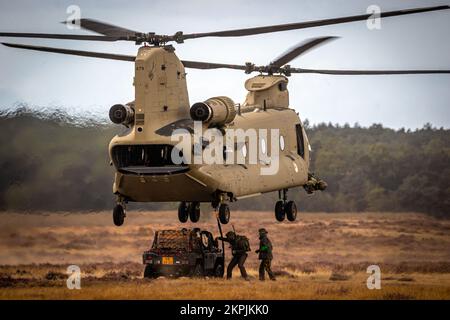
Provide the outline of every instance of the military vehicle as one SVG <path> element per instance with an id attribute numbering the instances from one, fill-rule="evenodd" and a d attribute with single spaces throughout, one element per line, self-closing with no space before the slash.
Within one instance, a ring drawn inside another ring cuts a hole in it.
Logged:
<path id="1" fill-rule="evenodd" d="M 113 193 L 118 197 L 113 212 L 113 221 L 118 226 L 124 224 L 125 207 L 128 202 L 179 202 L 178 217 L 181 222 L 197 222 L 200 217 L 200 203 L 207 202 L 217 211 L 221 222 L 225 224 L 229 222 L 230 216 L 229 202 L 278 190 L 279 198 L 275 205 L 275 218 L 279 221 L 285 220 L 294 221 L 297 216 L 297 205 L 287 197 L 288 188 L 303 187 L 309 193 L 326 189 L 326 183 L 310 171 L 310 145 L 300 117 L 289 104 L 288 77 L 294 74 L 361 75 L 434 74 L 450 73 L 450 70 L 329 70 L 292 68 L 289 62 L 314 48 L 333 40 L 337 37 L 321 37 L 301 42 L 265 66 L 256 66 L 253 62 L 240 65 L 180 60 L 175 53 L 175 49 L 170 43 L 182 44 L 186 40 L 207 37 L 237 37 L 338 24 L 377 18 L 383 18 L 445 10 L 449 5 L 383 12 L 377 17 L 370 14 L 252 28 L 187 34 L 180 31 L 172 35 L 162 35 L 131 30 L 91 19 L 82 19 L 69 22 L 100 35 L 25 33 L 0 33 L 0 37 L 15 37 L 99 41 L 131 41 L 141 46 L 135 56 L 6 43 L 4 45 L 15 48 L 132 62 L 135 69 L 134 85 L 135 89 L 135 100 L 129 103 L 115 105 L 109 110 L 112 122 L 125 126 L 128 130 L 113 138 L 109 146 L 111 163 L 116 169 Z M 185 68 L 206 69 L 225 68 L 260 74 L 245 81 L 245 89 L 249 92 L 243 104 L 237 104 L 229 97 L 213 97 L 190 106 L 187 89 Z M 214 153 L 223 160 L 212 163 L 187 161 L 190 156 L 210 152 L 212 140 L 204 135 L 197 137 L 195 131 L 197 123 L 203 131 L 214 129 L 223 133 L 241 129 L 235 142 Z M 194 138 L 189 145 L 192 151 L 184 152 L 173 139 L 175 131 L 184 130 Z M 269 170 L 275 162 L 279 167 L 271 174 L 262 174 L 262 170 Z M 256 145 L 258 159 L 252 161 L 252 153 L 251 145 Z M 279 133 L 275 138 L 264 134 L 264 130 Z M 265 159 L 269 154 L 277 156 L 275 161 Z M 243 160 L 230 163 L 225 160 L 239 158 Z M 175 161 L 174 155 L 181 157 L 182 161 Z M 246 134 L 255 129 L 256 135 Z"/>
<path id="2" fill-rule="evenodd" d="M 218 239 L 214 239 L 211 232 L 197 228 L 193 229 L 184 229 L 178 230 L 162 230 L 156 232 L 151 249 L 143 253 L 143 262 L 145 266 L 144 277 L 149 278 L 155 278 L 161 276 L 185 276 L 200 277 L 204 276 L 223 277 L 224 271 L 224 258 L 223 241 L 220 248 Z"/>

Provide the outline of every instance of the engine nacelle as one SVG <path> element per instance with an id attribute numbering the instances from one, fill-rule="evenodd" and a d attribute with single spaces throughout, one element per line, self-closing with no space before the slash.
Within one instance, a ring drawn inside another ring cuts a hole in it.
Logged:
<path id="1" fill-rule="evenodd" d="M 190 112 L 191 118 L 195 121 L 200 121 L 211 126 L 222 126 L 233 121 L 236 115 L 236 111 L 235 109 L 233 100 L 227 97 L 222 96 L 220 97 L 214 97 L 207 100 L 203 102 L 196 103 L 191 107 Z"/>
<path id="2" fill-rule="evenodd" d="M 121 124 L 127 126 L 133 123 L 134 123 L 134 118 L 135 114 L 134 110 L 130 105 L 126 105 L 116 104 L 110 108 L 109 115 L 111 121 L 116 124 Z"/>

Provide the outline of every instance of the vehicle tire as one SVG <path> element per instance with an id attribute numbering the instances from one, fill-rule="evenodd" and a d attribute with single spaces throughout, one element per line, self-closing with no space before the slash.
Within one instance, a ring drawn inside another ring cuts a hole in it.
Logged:
<path id="1" fill-rule="evenodd" d="M 214 271 L 214 272 L 213 276 L 217 278 L 223 278 L 224 274 L 224 267 L 222 263 L 219 263 L 215 266 Z"/>
<path id="2" fill-rule="evenodd" d="M 113 221 L 116 226 L 122 226 L 124 222 L 125 216 L 125 211 L 123 206 L 119 204 L 118 204 L 114 207 L 113 212 Z"/>
<path id="3" fill-rule="evenodd" d="M 178 209 L 178 216 L 179 220 L 181 223 L 185 223 L 188 221 L 189 217 L 189 207 L 186 202 L 182 201 L 184 202 L 180 202 Z"/>
<path id="4" fill-rule="evenodd" d="M 144 271 L 144 278 L 155 278 L 156 276 L 154 272 L 153 271 L 152 267 L 150 265 L 146 265 Z"/>
<path id="5" fill-rule="evenodd" d="M 189 206 L 189 215 L 191 222 L 195 223 L 199 221 L 200 217 L 200 203 L 198 202 L 191 202 Z"/>
<path id="6" fill-rule="evenodd" d="M 203 268 L 201 264 L 202 263 L 197 262 L 197 263 L 191 273 L 191 276 L 195 278 L 203 277 L 204 275 Z"/>
<path id="7" fill-rule="evenodd" d="M 286 215 L 288 220 L 292 222 L 296 220 L 297 216 L 297 209 L 296 205 L 294 201 L 289 201 L 286 206 L 285 209 Z"/>
<path id="8" fill-rule="evenodd" d="M 228 224 L 228 223 L 230 219 L 230 210 L 228 205 L 224 203 L 223 203 L 219 205 L 219 219 L 222 224 Z"/>
<path id="9" fill-rule="evenodd" d="M 280 201 L 277 201 L 275 207 L 275 217 L 277 221 L 281 222 L 285 220 L 285 216 L 286 216 L 285 212 L 284 203 L 281 199 Z"/>

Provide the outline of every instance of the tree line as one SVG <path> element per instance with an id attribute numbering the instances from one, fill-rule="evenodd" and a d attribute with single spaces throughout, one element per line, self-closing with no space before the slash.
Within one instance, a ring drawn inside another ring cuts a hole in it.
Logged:
<path id="1" fill-rule="evenodd" d="M 305 126 L 312 148 L 311 161 L 311 171 L 326 181 L 329 187 L 325 192 L 309 195 L 301 188 L 289 190 L 289 198 L 296 200 L 299 210 L 327 212 L 400 211 L 424 212 L 438 216 L 450 216 L 450 130 L 434 128 L 428 124 L 417 130 L 393 130 L 376 123 L 368 128 L 346 125 L 320 124 L 312 126 L 305 120 Z M 110 139 L 122 129 L 118 127 L 102 124 L 82 126 L 68 123 L 61 119 L 44 119 L 29 113 L 13 116 L 0 115 L 0 175 L 0 210 L 21 211 L 47 210 L 54 211 L 96 210 L 111 209 L 114 202 L 112 191 L 113 169 L 109 165 L 107 147 Z M 272 210 L 278 194 L 273 193 L 258 198 L 239 201 L 232 205 L 233 209 L 248 210 Z M 133 208 L 158 209 L 176 209 L 177 203 L 133 205 Z"/>

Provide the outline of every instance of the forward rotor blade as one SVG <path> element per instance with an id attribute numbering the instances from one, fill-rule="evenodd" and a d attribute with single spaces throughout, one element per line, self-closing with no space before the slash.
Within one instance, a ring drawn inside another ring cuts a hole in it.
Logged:
<path id="1" fill-rule="evenodd" d="M 85 51 L 67 49 L 47 47 L 27 45 L 20 44 L 2 43 L 4 45 L 8 47 L 37 51 L 55 53 L 71 55 L 87 57 L 107 59 L 114 60 L 134 62 L 136 57 L 134 56 L 114 54 Z M 242 70 L 246 70 L 246 66 L 242 65 L 223 64 L 215 63 L 202 62 L 192 61 L 181 61 L 186 68 L 203 69 L 203 70 L 210 69 L 226 68 L 231 69 Z"/>
<path id="2" fill-rule="evenodd" d="M 116 37 L 120 37 L 133 36 L 136 34 L 140 33 L 140 32 L 128 29 L 102 22 L 97 20 L 91 19 L 78 19 L 80 20 L 65 21 L 61 23 L 66 24 L 78 25 L 82 28 L 91 31 L 107 36 Z"/>
<path id="3" fill-rule="evenodd" d="M 316 38 L 305 41 L 300 43 L 293 47 L 289 49 L 269 64 L 275 67 L 280 67 L 288 63 L 304 53 L 329 41 L 337 39 L 339 37 L 322 37 L 320 38 Z"/>
<path id="4" fill-rule="evenodd" d="M 329 70 L 309 69 L 305 69 L 293 68 L 289 70 L 292 73 L 315 74 L 338 75 L 396 75 L 417 74 L 450 74 L 450 70 Z"/>
<path id="5" fill-rule="evenodd" d="M 244 65 L 223 64 L 217 63 L 200 62 L 194 61 L 186 61 L 182 60 L 183 65 L 187 68 L 201 69 L 205 70 L 210 69 L 214 69 L 223 68 L 239 70 L 245 70 L 248 68 Z"/>
<path id="6" fill-rule="evenodd" d="M 0 33 L 0 37 L 6 37 L 29 38 L 38 38 L 53 39 L 72 40 L 76 40 L 99 41 L 103 41 L 112 42 L 122 40 L 129 40 L 125 37 L 120 37 L 89 35 L 77 35 L 57 34 L 35 33 Z"/>
<path id="7" fill-rule="evenodd" d="M 391 75 L 414 74 L 450 74 L 450 70 L 331 70 L 311 69 L 289 68 L 289 73 L 306 74 L 344 75 Z M 136 58 L 135 56 L 104 53 L 85 51 L 57 48 L 7 43 L 1 43 L 8 47 L 37 51 L 63 54 L 88 57 L 131 62 L 134 62 Z M 192 61 L 181 61 L 186 68 L 203 69 L 201 70 L 224 68 L 238 70 L 243 70 L 247 72 L 258 71 L 263 72 L 265 67 L 255 67 L 251 64 L 247 65 L 242 65 L 226 64 Z"/>
<path id="8" fill-rule="evenodd" d="M 291 30 L 338 24 L 366 20 L 370 18 L 374 14 L 362 14 L 364 15 L 359 15 L 344 17 L 320 20 L 286 24 L 260 27 L 230 30 L 203 33 L 183 34 L 182 36 L 183 40 L 206 37 L 225 37 L 246 36 L 267 33 Z M 384 18 L 404 15 L 427 12 L 450 9 L 450 6 L 445 5 L 443 6 L 427 7 L 403 10 L 399 10 L 380 13 L 380 18 Z"/>
<path id="9" fill-rule="evenodd" d="M 17 44 L 5 43 L 1 43 L 8 47 L 23 49 L 36 51 L 56 53 L 63 54 L 80 56 L 98 58 L 114 60 L 126 61 L 133 62 L 135 61 L 135 57 L 133 56 L 114 54 L 85 51 L 74 50 L 58 48 L 46 47 L 36 46 Z"/>

